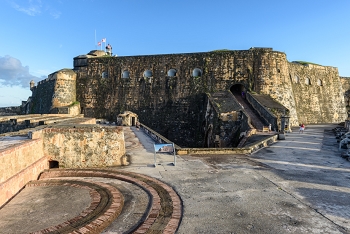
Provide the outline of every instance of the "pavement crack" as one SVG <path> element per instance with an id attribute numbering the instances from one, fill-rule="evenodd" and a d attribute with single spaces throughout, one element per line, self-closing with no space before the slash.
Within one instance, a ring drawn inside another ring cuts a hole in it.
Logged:
<path id="1" fill-rule="evenodd" d="M 336 226 L 341 230 L 338 230 L 342 232 L 345 234 L 345 233 L 349 233 L 349 231 L 347 228 L 340 225 L 336 223 L 332 220 L 323 214 L 319 211 L 317 210 L 319 209 L 314 208 L 300 199 L 292 193 L 288 191 L 281 186 L 276 183 L 260 173 L 260 172 L 257 171 L 256 173 L 260 175 L 260 176 L 264 178 L 275 186 L 282 191 L 292 197 L 299 202 L 324 218 Z"/>

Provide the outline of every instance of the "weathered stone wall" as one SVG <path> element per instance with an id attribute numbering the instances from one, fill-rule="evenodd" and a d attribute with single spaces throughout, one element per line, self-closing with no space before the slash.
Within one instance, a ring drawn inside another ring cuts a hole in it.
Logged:
<path id="1" fill-rule="evenodd" d="M 328 67 L 310 64 L 304 65 L 296 63 L 290 63 L 289 65 L 291 85 L 294 95 L 295 102 L 299 123 L 309 124 L 312 123 L 335 123 L 344 121 L 347 118 L 344 99 L 344 93 L 342 88 L 342 84 L 339 77 L 337 68 L 332 67 Z"/>
<path id="2" fill-rule="evenodd" d="M 63 69 L 49 75 L 48 78 L 42 81 L 38 82 L 37 86 L 32 88 L 32 98 L 30 106 L 30 113 L 51 113 L 52 108 L 56 108 L 68 106 L 72 104 L 76 101 L 76 74 L 73 70 L 67 69 Z"/>
<path id="3" fill-rule="evenodd" d="M 339 96 L 340 81 L 337 71 L 323 67 L 308 66 L 308 70 L 287 61 L 286 54 L 267 48 L 254 48 L 244 51 L 216 51 L 204 53 L 117 57 L 99 57 L 91 58 L 81 57 L 84 63 L 79 63 L 80 57 L 76 57 L 74 63 L 79 65 L 74 68 L 77 73 L 77 100 L 81 102 L 82 111 L 85 115 L 98 118 L 106 118 L 116 122 L 116 116 L 125 111 L 131 111 L 136 113 L 141 121 L 167 138 L 183 146 L 200 147 L 204 144 L 205 134 L 203 126 L 206 103 L 205 102 L 206 93 L 212 93 L 229 89 L 236 84 L 241 84 L 246 90 L 268 95 L 288 109 L 292 126 L 297 126 L 301 122 L 309 123 L 330 122 L 339 122 L 344 120 L 344 102 Z M 323 92 L 315 87 L 294 84 L 292 78 L 295 73 L 310 74 L 313 83 L 321 75 L 324 82 Z M 301 98 L 306 98 L 313 107 L 306 110 L 301 103 Z M 177 74 L 168 74 L 173 68 Z M 196 68 L 201 72 L 194 74 Z M 327 97 L 328 93 L 333 97 Z"/>
<path id="4" fill-rule="evenodd" d="M 349 118 L 350 110 L 350 77 L 339 77 L 341 78 L 340 80 L 342 84 L 342 88 L 344 93 L 344 99 L 346 107 L 347 115 L 348 118 L 347 119 Z"/>
<path id="5" fill-rule="evenodd" d="M 137 113 L 141 122 L 173 141 L 185 146 L 199 147 L 203 145 L 204 135 L 202 125 L 204 120 L 205 94 L 223 90 L 228 90 L 235 84 L 242 84 L 248 89 L 260 91 L 262 87 L 262 82 L 254 77 L 260 77 L 260 61 L 262 56 L 267 53 L 285 54 L 264 49 L 253 49 L 246 51 L 221 51 L 205 53 L 165 55 L 124 57 L 111 57 L 89 58 L 87 67 L 76 67 L 77 77 L 77 100 L 80 101 L 83 113 L 87 116 L 93 116 L 99 118 L 106 118 L 115 121 L 116 115 L 126 110 Z M 176 69 L 176 75 L 172 77 L 167 74 L 170 69 Z M 145 70 L 150 70 L 153 75 L 149 78 L 144 76 Z M 201 69 L 202 74 L 192 74 L 195 68 Z M 124 70 L 129 72 L 129 78 L 122 78 Z"/>
<path id="6" fill-rule="evenodd" d="M 115 166 L 126 165 L 125 146 L 123 129 L 120 127 L 101 127 L 97 125 L 79 125 L 75 126 L 60 126 L 49 128 L 42 130 L 43 143 L 44 153 L 49 160 L 54 160 L 59 162 L 59 167 L 68 168 L 77 168 L 98 167 Z"/>
<path id="7" fill-rule="evenodd" d="M 242 108 L 237 101 L 233 95 L 230 91 L 223 91 L 215 93 L 211 94 L 208 94 L 206 107 L 205 110 L 205 122 L 204 126 L 205 138 L 205 142 L 203 146 L 208 148 L 229 147 L 236 147 L 238 144 L 240 139 L 241 133 L 248 130 L 248 124 L 242 122 L 247 122 L 249 118 L 242 118 Z"/>
<path id="8" fill-rule="evenodd" d="M 22 111 L 20 106 L 16 106 L 14 107 L 1 107 L 0 110 L 0 116 L 18 115 L 21 114 L 21 110 Z"/>
<path id="9" fill-rule="evenodd" d="M 298 117 L 294 98 L 295 94 L 291 88 L 291 82 L 289 74 L 289 62 L 287 61 L 286 54 L 282 53 L 270 53 L 266 53 L 261 56 L 261 60 L 256 62 L 257 67 L 256 65 L 255 69 L 259 71 L 255 76 L 259 85 L 259 89 L 253 90 L 255 89 L 250 90 L 259 94 L 263 94 L 271 96 L 275 100 L 280 103 L 289 110 L 290 121 L 293 126 L 298 126 Z"/>
<path id="10" fill-rule="evenodd" d="M 19 191 L 23 186 L 31 180 L 37 179 L 38 174 L 43 170 L 48 168 L 48 163 L 43 154 L 42 139 L 37 139 L 33 140 L 29 140 L 19 145 L 16 145 L 0 150 L 0 207 Z"/>
<path id="11" fill-rule="evenodd" d="M 38 82 L 37 86 L 33 87 L 32 90 L 32 99 L 29 105 L 30 114 L 37 114 L 35 113 L 41 114 L 45 114 L 50 113 L 50 112 L 52 105 L 52 97 L 54 93 L 55 82 L 56 82 L 53 78 L 48 78 L 39 82 Z"/>
<path id="12" fill-rule="evenodd" d="M 267 100 L 268 104 L 259 102 L 265 99 L 271 99 L 271 97 L 267 95 L 256 94 L 252 94 L 248 92 L 247 91 L 246 98 L 247 100 L 263 120 L 263 122 L 267 127 L 270 123 L 271 125 L 271 129 L 275 131 L 279 131 L 285 128 L 281 126 L 281 117 L 284 116 L 289 116 L 289 110 L 288 110 L 282 105 L 273 100 Z M 257 100 L 259 99 L 260 101 Z"/>
<path id="13" fill-rule="evenodd" d="M 63 69 L 51 75 L 56 79 L 55 87 L 55 91 L 54 94 L 52 98 L 52 108 L 59 107 L 68 106 L 72 104 L 72 103 L 76 101 L 76 74 L 73 70 L 69 69 Z"/>

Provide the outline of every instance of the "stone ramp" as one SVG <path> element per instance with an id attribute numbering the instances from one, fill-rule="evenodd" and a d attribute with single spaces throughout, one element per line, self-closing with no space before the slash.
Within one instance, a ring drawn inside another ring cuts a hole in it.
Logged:
<path id="1" fill-rule="evenodd" d="M 241 94 L 237 93 L 238 92 L 233 92 L 233 94 L 239 103 L 244 107 L 244 111 L 249 115 L 251 122 L 251 123 L 258 131 L 262 131 L 264 126 L 263 122 L 261 121 L 259 116 L 254 112 L 254 110 L 246 100 L 247 99 L 242 98 Z"/>

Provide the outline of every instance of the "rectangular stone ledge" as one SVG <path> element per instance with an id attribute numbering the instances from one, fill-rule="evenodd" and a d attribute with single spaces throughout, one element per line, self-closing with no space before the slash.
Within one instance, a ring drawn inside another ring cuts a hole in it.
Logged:
<path id="1" fill-rule="evenodd" d="M 64 125 L 58 125 L 54 127 L 49 127 L 42 130 L 45 133 L 56 133 L 75 132 L 107 132 L 105 133 L 110 132 L 118 133 L 123 132 L 123 128 L 119 126 L 102 126 L 95 124 L 68 124 Z"/>
<path id="2" fill-rule="evenodd" d="M 271 144 L 277 141 L 278 139 L 278 134 L 275 135 L 266 137 L 266 138 L 257 142 L 252 143 L 246 146 L 247 149 L 248 147 L 251 151 L 251 153 L 252 153 Z"/>
<path id="3" fill-rule="evenodd" d="M 34 139 L 32 140 L 37 139 L 43 138 L 42 137 L 43 131 L 41 128 L 40 130 L 30 131 L 28 133 L 28 138 L 30 139 Z"/>
<path id="4" fill-rule="evenodd" d="M 276 134 L 277 135 L 270 136 L 260 141 L 250 144 L 243 148 L 181 148 L 176 150 L 177 155 L 186 155 L 190 154 L 199 155 L 218 154 L 250 154 L 259 149 L 267 146 L 277 141 L 278 135 Z"/>
<path id="5" fill-rule="evenodd" d="M 248 148 L 182 148 L 176 150 L 177 155 L 183 155 L 192 154 L 199 155 L 218 154 L 247 154 L 251 153 L 250 149 Z"/>

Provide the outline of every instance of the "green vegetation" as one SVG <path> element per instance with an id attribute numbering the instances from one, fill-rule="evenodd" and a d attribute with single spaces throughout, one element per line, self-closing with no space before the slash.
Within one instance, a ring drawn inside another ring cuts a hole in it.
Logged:
<path id="1" fill-rule="evenodd" d="M 232 50 L 226 49 L 220 49 L 218 50 L 214 50 L 209 52 L 215 52 L 213 53 L 220 52 L 228 52 Z"/>
<path id="2" fill-rule="evenodd" d="M 70 105 L 70 106 L 79 105 L 81 103 L 78 101 L 76 101 L 71 104 Z"/>
<path id="3" fill-rule="evenodd" d="M 310 62 L 304 61 L 293 61 L 293 63 L 298 63 L 304 65 L 304 66 L 310 64 L 315 65 L 322 66 L 322 65 Z"/>

